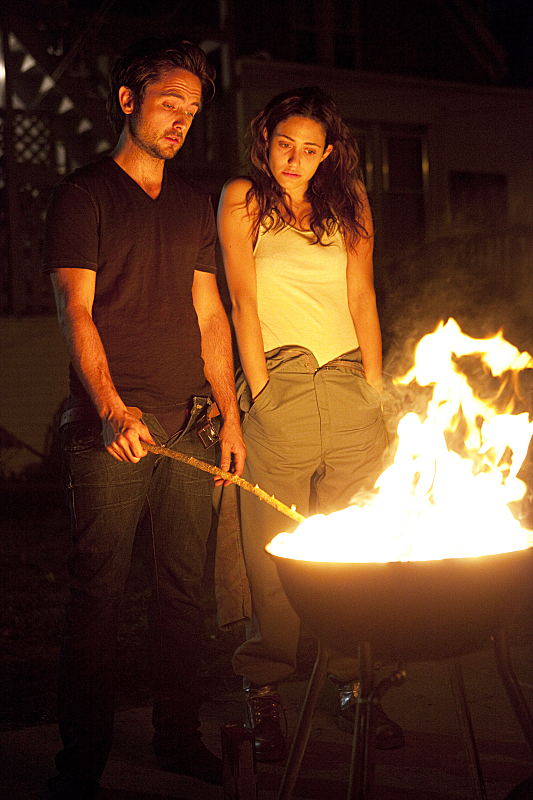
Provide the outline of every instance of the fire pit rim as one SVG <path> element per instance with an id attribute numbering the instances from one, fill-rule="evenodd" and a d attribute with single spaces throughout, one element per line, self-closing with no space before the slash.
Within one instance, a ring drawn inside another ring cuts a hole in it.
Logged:
<path id="1" fill-rule="evenodd" d="M 344 561 L 322 559 L 304 558 L 272 552 L 269 548 L 271 543 L 269 543 L 265 546 L 265 550 L 270 557 L 311 564 L 315 563 L 323 565 L 328 564 L 340 566 L 345 565 L 364 565 L 368 567 L 375 565 L 383 567 L 385 565 L 426 564 L 430 564 L 448 562 L 459 562 L 465 564 L 470 561 L 506 555 L 514 553 L 518 553 L 529 550 L 533 552 L 533 542 L 525 547 L 505 551 L 498 553 L 485 553 L 476 555 L 464 556 L 447 556 L 442 558 L 422 559 L 410 559 L 402 560 L 398 559 L 383 561 L 360 561 L 356 560 Z"/>

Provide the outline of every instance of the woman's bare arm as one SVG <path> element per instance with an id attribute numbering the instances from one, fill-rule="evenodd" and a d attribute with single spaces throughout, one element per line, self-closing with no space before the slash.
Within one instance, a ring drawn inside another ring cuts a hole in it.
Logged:
<path id="1" fill-rule="evenodd" d="M 348 300 L 349 307 L 362 355 L 363 364 L 367 381 L 381 394 L 383 390 L 382 375 L 382 343 L 373 278 L 373 229 L 371 215 L 367 197 L 365 192 L 364 197 L 364 222 L 367 233 L 354 247 L 348 246 L 347 280 Z"/>
<path id="2" fill-rule="evenodd" d="M 268 375 L 264 353 L 264 348 L 257 307 L 257 290 L 255 262 L 251 234 L 252 220 L 245 204 L 246 193 L 251 185 L 249 179 L 238 178 L 227 183 L 222 192 L 218 213 L 218 228 L 228 286 L 232 303 L 232 318 L 236 333 L 242 367 L 254 398 L 264 387 L 268 381 Z"/>

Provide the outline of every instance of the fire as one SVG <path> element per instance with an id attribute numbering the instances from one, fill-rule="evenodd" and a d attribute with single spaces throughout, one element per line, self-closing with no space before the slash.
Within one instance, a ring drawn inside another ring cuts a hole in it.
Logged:
<path id="1" fill-rule="evenodd" d="M 517 475 L 526 456 L 533 429 L 527 412 L 513 414 L 519 371 L 533 367 L 533 358 L 526 352 L 520 352 L 499 334 L 488 339 L 475 339 L 463 334 L 455 320 L 451 319 L 420 340 L 416 350 L 414 367 L 395 384 L 407 385 L 415 381 L 421 387 L 434 387 L 424 414 L 408 413 L 398 423 L 398 444 L 394 461 L 376 481 L 377 494 L 369 504 L 352 506 L 328 516 L 316 515 L 303 522 L 293 534 L 281 533 L 266 548 L 276 555 L 304 560 L 342 562 L 376 562 L 426 560 L 484 555 L 520 550 L 533 545 L 533 533 L 520 526 L 508 505 L 522 499 L 527 488 Z M 482 361 L 484 375 L 491 380 L 499 379 L 496 397 L 486 400 L 473 392 L 459 362 L 461 358 L 474 356 Z M 504 397 L 508 388 L 513 386 L 513 396 L 506 401 Z"/>

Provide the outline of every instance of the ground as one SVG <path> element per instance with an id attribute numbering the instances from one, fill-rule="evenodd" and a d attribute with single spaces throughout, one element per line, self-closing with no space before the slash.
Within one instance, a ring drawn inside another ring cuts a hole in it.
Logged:
<path id="1" fill-rule="evenodd" d="M 64 607 L 67 591 L 66 555 L 69 545 L 68 515 L 60 487 L 49 482 L 43 485 L 29 483 L 9 488 L 3 492 L 4 521 L 0 543 L 0 572 L 3 589 L 1 624 L 2 652 L 0 657 L 1 681 L 0 729 L 5 730 L 53 721 L 55 714 L 57 664 Z M 118 707 L 123 709 L 150 704 L 149 679 L 146 648 L 146 608 L 148 589 L 139 554 L 135 552 L 126 592 L 119 638 L 119 664 Z M 206 574 L 204 599 L 207 621 L 202 674 L 206 680 L 232 680 L 231 655 L 241 631 L 231 634 L 220 632 L 217 627 L 210 574 L 212 565 L 210 560 Z"/>
<path id="2" fill-rule="evenodd" d="M 44 483 L 31 481 L 0 487 L 0 504 L 4 512 L 0 538 L 0 581 L 3 589 L 0 610 L 0 731 L 55 721 L 57 667 L 64 605 L 67 593 L 66 557 L 69 546 L 69 521 L 60 483 L 48 480 Z M 149 591 L 139 553 L 135 550 L 126 590 L 119 641 L 118 693 L 117 706 L 119 710 L 142 707 L 151 703 L 147 647 L 146 605 Z M 220 631 L 217 624 L 213 582 L 214 530 L 211 537 L 205 576 L 203 601 L 206 617 L 206 628 L 201 673 L 206 693 L 241 687 L 240 679 L 233 674 L 231 655 L 244 636 L 242 626 L 230 633 Z M 301 672 L 308 674 L 314 659 L 314 641 L 304 636 L 301 646 Z"/>

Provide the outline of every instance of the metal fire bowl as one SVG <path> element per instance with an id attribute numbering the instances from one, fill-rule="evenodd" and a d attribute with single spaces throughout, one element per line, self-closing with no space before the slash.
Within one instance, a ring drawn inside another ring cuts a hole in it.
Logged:
<path id="1" fill-rule="evenodd" d="M 427 561 L 376 563 L 334 563 L 297 560 L 273 555 L 281 583 L 290 602 L 302 621 L 317 638 L 344 655 L 356 656 L 358 643 L 365 642 L 387 648 L 393 658 L 402 661 L 426 660 L 456 656 L 480 648 L 490 636 L 509 623 L 526 598 L 533 583 L 533 547 L 525 550 L 495 555 Z"/>

